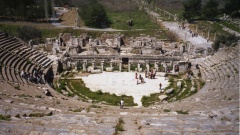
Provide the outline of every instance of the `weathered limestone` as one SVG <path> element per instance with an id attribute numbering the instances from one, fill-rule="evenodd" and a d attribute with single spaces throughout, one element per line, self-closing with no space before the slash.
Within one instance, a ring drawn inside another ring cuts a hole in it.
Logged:
<path id="1" fill-rule="evenodd" d="M 82 69 L 84 72 L 87 71 L 86 66 L 86 62 L 83 62 L 82 67 L 84 69 Z"/>
<path id="2" fill-rule="evenodd" d="M 167 96 L 168 95 L 160 95 L 159 98 L 161 101 L 166 100 Z"/>
<path id="3" fill-rule="evenodd" d="M 95 60 L 94 62 L 93 60 L 92 65 L 93 71 L 95 67 Z"/>
<path id="4" fill-rule="evenodd" d="M 131 70 L 131 63 L 128 63 L 128 72 L 132 71 Z"/>
<path id="5" fill-rule="evenodd" d="M 138 62 L 137 67 L 138 73 L 140 70 L 140 62 L 139 64 Z"/>
<path id="6" fill-rule="evenodd" d="M 154 68 L 158 71 L 159 70 L 158 63 L 156 62 L 154 62 Z"/>
<path id="7" fill-rule="evenodd" d="M 101 70 L 103 73 L 104 69 L 104 61 L 101 61 Z"/>
<path id="8" fill-rule="evenodd" d="M 119 64 L 119 72 L 123 71 L 122 70 L 122 61 L 120 61 Z"/>
<path id="9" fill-rule="evenodd" d="M 146 69 L 148 73 L 149 71 L 149 64 L 150 63 L 146 62 Z"/>

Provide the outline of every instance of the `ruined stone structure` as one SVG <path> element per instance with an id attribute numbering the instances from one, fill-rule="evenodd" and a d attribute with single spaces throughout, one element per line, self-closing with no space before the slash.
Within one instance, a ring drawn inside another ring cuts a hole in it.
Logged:
<path id="1" fill-rule="evenodd" d="M 121 72 L 123 65 L 128 66 L 127 71 L 131 71 L 131 65 L 138 65 L 136 71 L 142 71 L 139 66 L 140 65 L 144 66 L 144 70 L 148 64 L 155 65 L 151 68 L 157 68 L 166 64 L 165 68 L 170 67 L 177 65 L 179 60 L 188 61 L 189 58 L 184 57 L 183 53 L 192 54 L 192 57 L 196 57 L 199 52 L 199 48 L 194 47 L 189 43 L 185 44 L 176 42 L 177 43 L 167 43 L 156 38 L 144 35 L 140 35 L 140 37 L 124 39 L 124 35 L 119 34 L 109 34 L 105 33 L 100 37 L 95 39 L 90 36 L 83 34 L 77 37 L 65 33 L 59 35 L 59 38 L 48 39 L 46 41 L 47 44 L 55 44 L 55 47 L 53 47 L 53 53 L 60 56 L 60 60 L 63 64 L 65 69 L 74 69 L 87 70 L 89 65 L 93 68 L 89 68 L 93 70 L 96 68 L 101 71 L 105 70 L 109 71 L 113 71 L 116 65 Z M 93 64 L 102 65 L 109 65 L 109 67 L 105 67 L 99 66 L 98 68 Z M 200 54 L 204 54 L 203 50 Z M 128 42 L 124 42 L 125 39 Z"/>

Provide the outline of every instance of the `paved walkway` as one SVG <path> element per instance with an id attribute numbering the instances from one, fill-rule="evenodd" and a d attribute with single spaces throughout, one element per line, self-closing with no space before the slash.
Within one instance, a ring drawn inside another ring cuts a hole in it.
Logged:
<path id="1" fill-rule="evenodd" d="M 192 37 L 192 33 L 191 35 L 190 32 L 186 29 L 184 30 L 179 28 L 179 24 L 175 22 L 163 22 L 163 25 L 171 31 L 177 34 L 179 37 L 180 38 L 184 41 L 188 41 L 193 44 L 193 45 L 199 47 L 208 48 L 210 47 L 211 49 L 211 44 L 214 43 L 210 41 L 208 42 L 206 41 L 208 40 L 203 37 L 199 35 L 196 37 Z"/>

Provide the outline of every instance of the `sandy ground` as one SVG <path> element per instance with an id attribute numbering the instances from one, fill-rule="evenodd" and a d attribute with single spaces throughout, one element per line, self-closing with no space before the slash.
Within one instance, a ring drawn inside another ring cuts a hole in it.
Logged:
<path id="1" fill-rule="evenodd" d="M 100 90 L 104 92 L 114 93 L 117 95 L 122 95 L 124 94 L 129 96 L 133 96 L 134 100 L 134 102 L 138 104 L 138 106 L 142 106 L 141 100 L 142 96 L 146 95 L 150 95 L 152 93 L 157 93 L 160 91 L 159 88 L 159 84 L 161 81 L 162 85 L 162 88 L 167 87 L 169 83 L 168 80 L 163 80 L 166 78 L 158 76 L 157 75 L 155 79 L 151 79 L 145 78 L 145 77 L 144 73 L 140 73 L 143 78 L 144 76 L 144 79 L 146 83 L 140 84 L 137 85 L 137 81 L 135 78 L 135 73 L 133 72 L 104 72 L 100 74 L 92 74 L 87 77 L 81 77 L 85 83 L 87 87 L 94 91 Z"/>

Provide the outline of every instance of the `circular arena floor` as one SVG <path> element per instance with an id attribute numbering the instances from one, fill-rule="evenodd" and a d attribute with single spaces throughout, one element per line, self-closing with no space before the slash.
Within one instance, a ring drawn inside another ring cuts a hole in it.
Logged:
<path id="1" fill-rule="evenodd" d="M 162 73 L 157 73 L 155 79 L 151 79 L 145 78 L 145 77 L 144 73 L 140 73 L 146 83 L 140 84 L 137 85 L 137 81 L 135 78 L 135 72 L 104 72 L 100 74 L 92 74 L 86 77 L 81 77 L 85 83 L 87 87 L 91 89 L 92 91 L 96 91 L 100 90 L 103 92 L 115 93 L 117 95 L 122 95 L 124 94 L 129 96 L 133 96 L 134 100 L 134 102 L 138 104 L 138 106 L 142 106 L 141 100 L 142 96 L 146 95 L 147 96 L 151 94 L 152 93 L 157 93 L 160 91 L 159 88 L 159 83 L 162 83 L 162 88 L 164 88 L 168 86 L 169 82 L 163 77 L 157 76 Z M 139 72 L 138 75 L 139 77 Z"/>

